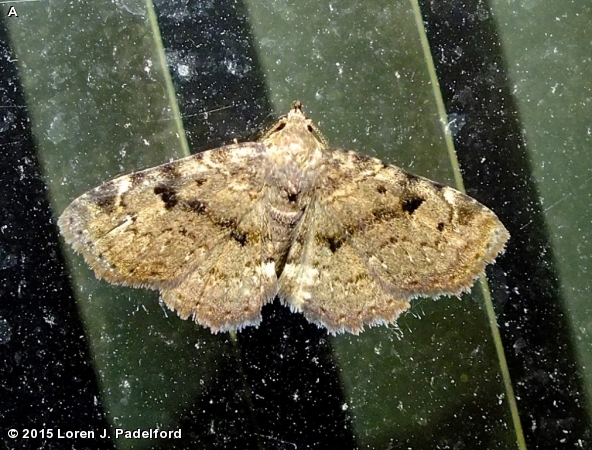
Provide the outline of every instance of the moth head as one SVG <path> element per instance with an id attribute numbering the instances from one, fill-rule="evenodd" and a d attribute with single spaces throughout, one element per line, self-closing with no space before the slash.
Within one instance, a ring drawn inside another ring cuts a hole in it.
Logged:
<path id="1" fill-rule="evenodd" d="M 298 101 L 294 101 L 288 114 L 279 118 L 268 130 L 263 136 L 261 141 L 281 146 L 289 145 L 290 142 L 301 142 L 304 147 L 323 148 L 327 148 L 327 142 L 325 138 L 311 120 L 304 115 L 302 102 Z"/>

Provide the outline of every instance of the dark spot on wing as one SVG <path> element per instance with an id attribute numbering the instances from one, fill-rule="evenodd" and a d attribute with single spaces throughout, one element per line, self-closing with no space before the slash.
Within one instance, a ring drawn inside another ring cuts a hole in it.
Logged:
<path id="1" fill-rule="evenodd" d="M 239 231 L 240 230 L 233 229 L 230 234 L 230 237 L 244 247 L 246 245 L 247 241 L 247 234 Z"/>
<path id="2" fill-rule="evenodd" d="M 91 199 L 97 206 L 103 210 L 108 213 L 113 211 L 116 205 L 116 201 L 118 197 L 118 189 L 116 184 L 112 183 L 106 183 L 90 191 L 89 195 Z"/>
<path id="3" fill-rule="evenodd" d="M 331 252 L 334 253 L 342 246 L 345 241 L 345 237 L 343 236 L 332 236 L 327 238 L 327 243 Z"/>
<path id="4" fill-rule="evenodd" d="M 382 195 L 386 193 L 387 191 L 386 187 L 382 185 L 379 185 L 376 189 L 378 193 Z"/>
<path id="5" fill-rule="evenodd" d="M 162 176 L 169 179 L 173 179 L 178 178 L 180 177 L 180 173 L 178 169 L 178 163 L 179 162 L 176 161 L 169 163 L 163 165 L 159 167 L 159 171 Z"/>
<path id="6" fill-rule="evenodd" d="M 445 226 L 446 225 L 442 222 L 441 222 L 439 223 L 438 223 L 437 227 L 438 231 L 442 232 L 444 230 Z"/>
<path id="7" fill-rule="evenodd" d="M 154 193 L 160 197 L 164 204 L 166 209 L 172 209 L 177 205 L 178 201 L 177 196 L 177 192 L 170 186 L 165 185 L 161 184 L 154 188 Z"/>
<path id="8" fill-rule="evenodd" d="M 188 211 L 197 213 L 201 213 L 205 212 L 207 208 L 207 204 L 196 198 L 194 198 L 184 202 L 184 206 Z"/>
<path id="9" fill-rule="evenodd" d="M 115 205 L 117 197 L 116 195 L 104 195 L 106 196 L 102 196 L 95 199 L 97 206 L 106 212 L 111 212 L 115 209 Z"/>
<path id="10" fill-rule="evenodd" d="M 424 199 L 420 197 L 409 197 L 402 200 L 401 208 L 406 212 L 410 214 L 413 214 L 421 205 L 424 201 Z"/>
<path id="11" fill-rule="evenodd" d="M 146 177 L 146 172 L 135 172 L 137 173 L 132 173 L 130 176 L 132 187 L 132 188 L 136 187 L 142 183 L 142 182 Z"/>

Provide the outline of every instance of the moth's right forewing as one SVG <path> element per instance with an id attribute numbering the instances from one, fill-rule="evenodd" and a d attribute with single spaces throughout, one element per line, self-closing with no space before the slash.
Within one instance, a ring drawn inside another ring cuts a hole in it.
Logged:
<path id="1" fill-rule="evenodd" d="M 262 190 L 266 153 L 265 146 L 258 142 L 231 145 L 192 156 L 153 168 L 114 179 L 84 194 L 69 205 L 58 221 L 62 233 L 67 241 L 84 256 L 98 276 L 115 283 L 158 288 L 172 283 L 200 264 L 203 259 L 210 257 L 216 246 L 225 240 L 258 201 Z"/>

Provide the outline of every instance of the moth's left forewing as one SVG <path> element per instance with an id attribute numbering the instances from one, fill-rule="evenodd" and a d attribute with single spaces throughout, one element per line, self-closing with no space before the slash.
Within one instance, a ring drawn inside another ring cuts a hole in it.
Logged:
<path id="1" fill-rule="evenodd" d="M 475 200 L 453 189 L 409 173 L 394 166 L 383 164 L 378 160 L 346 152 L 337 151 L 332 154 L 333 163 L 328 165 L 327 183 L 334 185 L 344 167 L 349 174 L 335 189 L 328 189 L 329 194 L 322 197 L 321 203 L 346 230 L 352 247 L 366 260 L 370 271 L 393 294 L 402 298 L 410 298 L 419 295 L 457 294 L 470 288 L 475 278 L 482 274 L 486 265 L 492 262 L 502 250 L 509 236 L 507 231 L 493 212 Z"/>

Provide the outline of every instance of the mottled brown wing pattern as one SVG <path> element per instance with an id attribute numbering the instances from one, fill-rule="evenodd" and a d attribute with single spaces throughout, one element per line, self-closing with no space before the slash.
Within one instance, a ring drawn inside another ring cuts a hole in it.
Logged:
<path id="1" fill-rule="evenodd" d="M 455 190 L 354 152 L 334 151 L 329 154 L 326 166 L 317 190 L 313 214 L 307 214 L 280 280 L 280 294 L 293 309 L 300 310 L 310 319 L 325 326 L 332 332 L 348 331 L 359 332 L 364 324 L 391 322 L 408 306 L 408 300 L 419 295 L 437 296 L 443 294 L 458 294 L 469 289 L 475 279 L 503 248 L 509 234 L 492 212 L 471 198 Z"/>
<path id="2" fill-rule="evenodd" d="M 394 322 L 414 296 L 456 294 L 466 290 L 503 249 L 510 235 L 492 211 L 462 193 L 355 152 L 330 151 L 315 125 L 303 114 L 301 102 L 294 102 L 288 115 L 278 120 L 258 142 L 231 145 L 112 180 L 76 199 L 64 212 L 58 222 L 65 239 L 82 253 L 97 275 L 114 283 L 159 289 L 166 304 L 185 318 L 190 317 L 215 332 L 238 329 L 261 322 L 261 306 L 278 295 L 283 302 L 333 333 L 345 331 L 357 333 L 366 325 Z"/>
<path id="3" fill-rule="evenodd" d="M 378 278 L 371 275 L 368 269 L 366 258 L 353 247 L 343 227 L 325 208 L 319 201 L 314 201 L 298 229 L 284 269 L 280 277 L 278 294 L 282 302 L 296 312 L 302 312 L 309 321 L 326 327 L 331 334 L 346 331 L 356 334 L 363 330 L 364 325 L 375 325 L 394 322 L 399 315 L 410 306 L 407 300 L 395 297 L 383 289 Z"/>
<path id="4" fill-rule="evenodd" d="M 261 203 L 265 147 L 257 142 L 227 146 L 112 180 L 85 194 L 73 202 L 60 217 L 59 224 L 66 241 L 82 254 L 98 276 L 113 283 L 162 289 L 165 302 L 184 316 L 204 317 L 199 321 L 215 330 L 235 329 L 244 324 L 258 323 L 260 306 L 275 295 L 276 274 L 265 267 L 261 260 L 261 249 L 265 226 Z M 240 266 L 240 272 L 227 271 Z M 242 304 L 237 300 L 249 298 Z M 225 302 L 230 298 L 238 301 Z"/>
<path id="5" fill-rule="evenodd" d="M 277 291 L 277 279 L 274 263 L 265 263 L 262 259 L 263 236 L 254 234 L 248 234 L 243 237 L 232 236 L 217 243 L 215 255 L 201 259 L 185 277 L 173 287 L 162 290 L 163 299 L 168 306 L 177 311 L 182 318 L 192 317 L 199 324 L 210 327 L 213 332 L 235 330 L 247 325 L 258 325 L 261 320 L 261 306 L 274 299 Z M 250 229 L 245 222 L 253 221 L 252 225 L 266 230 L 262 223 L 263 211 L 259 202 L 241 223 L 240 229 Z"/>

